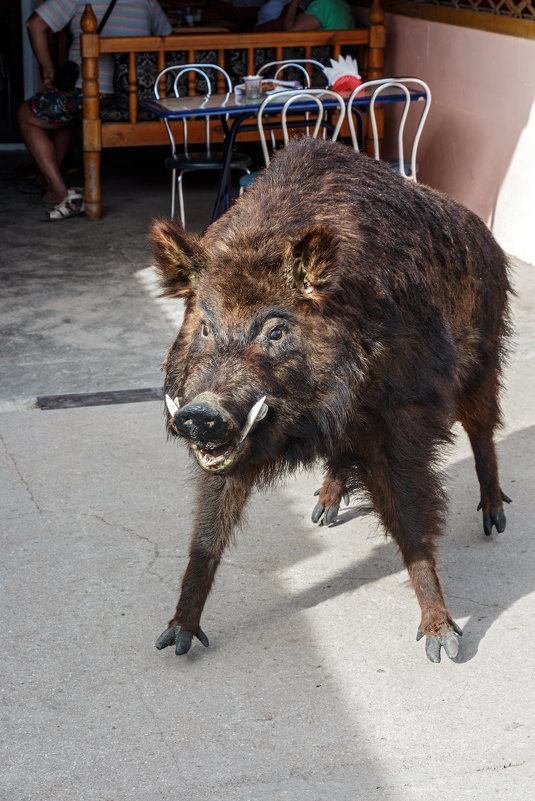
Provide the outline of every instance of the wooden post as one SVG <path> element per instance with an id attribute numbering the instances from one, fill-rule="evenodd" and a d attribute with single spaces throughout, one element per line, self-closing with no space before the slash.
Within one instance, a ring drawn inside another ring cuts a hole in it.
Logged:
<path id="1" fill-rule="evenodd" d="M 187 80 L 187 96 L 193 96 L 197 94 L 196 85 L 197 73 L 189 71 L 186 76 Z M 188 63 L 196 63 L 195 58 L 195 50 L 188 50 Z"/>
<path id="2" fill-rule="evenodd" d="M 165 52 L 162 50 L 157 53 L 157 65 L 158 73 L 162 71 L 166 67 L 165 58 Z M 161 98 L 166 97 L 167 92 L 166 83 L 166 77 L 165 75 L 160 78 L 158 85 L 158 91 Z"/>
<path id="3" fill-rule="evenodd" d="M 128 95 L 129 117 L 130 123 L 134 124 L 137 120 L 137 84 L 136 61 L 136 56 L 135 52 L 129 52 L 128 69 Z"/>
<path id="4" fill-rule="evenodd" d="M 385 14 L 381 4 L 381 0 L 372 0 L 369 17 L 369 36 L 368 59 L 367 65 L 368 69 L 366 80 L 376 80 L 384 77 L 384 52 L 386 44 L 386 29 L 384 23 Z M 377 104 L 375 111 L 376 122 L 377 120 L 380 152 L 384 135 L 384 110 Z M 370 115 L 368 113 L 367 117 L 365 150 L 368 154 L 373 156 L 374 152 Z"/>
<path id="5" fill-rule="evenodd" d="M 216 91 L 219 93 L 226 93 L 228 90 L 226 81 L 222 73 L 217 72 L 216 79 Z M 225 51 L 222 49 L 217 49 L 217 65 L 225 70 Z"/>
<path id="6" fill-rule="evenodd" d="M 384 77 L 384 52 L 386 44 L 386 29 L 384 23 L 385 14 L 381 4 L 381 0 L 373 0 L 370 10 L 369 17 L 369 23 L 368 72 L 366 78 L 368 80 L 380 79 Z"/>
<path id="7" fill-rule="evenodd" d="M 101 123 L 99 115 L 98 78 L 99 37 L 95 32 L 97 28 L 97 21 L 90 5 L 86 5 L 81 21 L 82 34 L 81 40 L 83 94 L 83 133 L 84 169 L 84 190 L 85 212 L 86 218 L 90 220 L 98 220 L 101 215 L 100 157 L 102 147 L 101 132 Z"/>

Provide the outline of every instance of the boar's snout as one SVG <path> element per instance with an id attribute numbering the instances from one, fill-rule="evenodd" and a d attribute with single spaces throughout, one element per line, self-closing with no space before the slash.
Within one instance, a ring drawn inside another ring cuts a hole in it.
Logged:
<path id="1" fill-rule="evenodd" d="M 202 393 L 185 406 L 174 416 L 173 423 L 177 431 L 184 437 L 200 448 L 210 450 L 221 446 L 228 442 L 234 431 L 235 427 L 232 420 L 219 404 L 215 396 L 208 393 Z"/>

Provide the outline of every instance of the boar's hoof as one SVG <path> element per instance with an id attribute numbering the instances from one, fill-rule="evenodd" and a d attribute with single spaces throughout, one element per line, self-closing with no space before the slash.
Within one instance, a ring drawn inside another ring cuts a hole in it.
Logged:
<path id="1" fill-rule="evenodd" d="M 315 506 L 312 513 L 312 522 L 317 523 L 329 525 L 335 522 L 337 518 L 339 510 L 339 504 L 325 506 L 318 502 Z"/>
<path id="2" fill-rule="evenodd" d="M 177 655 L 181 655 L 187 653 L 191 647 L 193 636 L 196 636 L 205 647 L 209 647 L 209 642 L 207 637 L 199 626 L 195 632 L 190 632 L 177 626 L 166 629 L 160 636 L 156 642 L 156 648 L 160 650 L 171 645 L 176 645 L 175 651 Z"/>
<path id="3" fill-rule="evenodd" d="M 502 507 L 497 507 L 490 510 L 483 510 L 483 528 L 486 536 L 491 536 L 493 526 L 495 526 L 498 533 L 502 533 L 506 527 L 506 517 Z M 500 490 L 502 501 L 509 504 L 513 501 L 504 493 Z M 477 508 L 479 512 L 483 507 L 483 503 L 481 500 Z"/>
<path id="4" fill-rule="evenodd" d="M 340 503 L 337 503 L 329 505 L 324 505 L 319 501 L 315 506 L 312 513 L 312 522 L 317 523 L 329 525 L 335 522 L 337 518 L 340 506 Z M 342 496 L 346 506 L 349 504 L 349 495 L 346 490 Z M 321 488 L 315 491 L 314 496 L 318 496 L 321 492 Z"/>
<path id="5" fill-rule="evenodd" d="M 491 536 L 493 527 L 494 525 L 498 533 L 502 533 L 505 529 L 506 525 L 506 518 L 502 508 L 496 508 L 489 514 L 483 514 L 483 527 L 485 536 Z"/>
<path id="6" fill-rule="evenodd" d="M 443 647 L 448 657 L 453 660 L 456 658 L 459 652 L 459 638 L 463 633 L 459 626 L 453 621 L 451 621 L 454 630 L 448 630 L 444 635 L 430 636 L 426 636 L 426 655 L 431 662 L 438 663 L 441 661 L 441 647 Z M 416 640 L 419 641 L 424 635 L 420 625 L 417 633 Z"/>

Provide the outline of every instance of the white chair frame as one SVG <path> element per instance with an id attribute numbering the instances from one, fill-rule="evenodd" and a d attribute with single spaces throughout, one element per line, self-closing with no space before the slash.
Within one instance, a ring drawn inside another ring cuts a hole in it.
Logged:
<path id="1" fill-rule="evenodd" d="M 345 117 L 346 111 L 345 101 L 341 95 L 330 89 L 315 89 L 309 88 L 301 90 L 293 90 L 278 92 L 268 96 L 262 103 L 257 113 L 257 121 L 264 160 L 267 167 L 270 162 L 270 158 L 267 146 L 263 118 L 263 114 L 272 101 L 280 102 L 282 96 L 288 97 L 281 111 L 281 126 L 283 135 L 284 145 L 288 145 L 289 139 L 287 117 L 289 109 L 296 103 L 305 99 L 311 99 L 317 107 L 317 117 L 315 123 L 305 120 L 302 126 L 307 128 L 314 124 L 312 138 L 317 138 L 325 113 L 322 101 L 322 96 L 334 97 L 338 102 L 337 110 L 339 114 L 331 139 L 336 141 Z M 312 112 L 306 111 L 307 115 Z"/>
<path id="2" fill-rule="evenodd" d="M 156 100 L 160 100 L 159 83 L 161 78 L 169 73 L 176 73 L 173 82 L 173 92 L 175 97 L 180 97 L 178 82 L 185 73 L 193 72 L 201 76 L 206 83 L 206 91 L 204 103 L 208 101 L 212 93 L 210 78 L 206 71 L 214 70 L 224 76 L 227 90 L 226 95 L 227 100 L 233 90 L 232 82 L 227 72 L 218 65 L 210 63 L 190 63 L 173 65 L 166 67 L 159 72 L 155 80 L 153 89 Z M 175 168 L 172 172 L 171 203 L 171 217 L 175 218 L 177 190 L 178 190 L 179 216 L 182 226 L 185 227 L 185 211 L 182 180 L 185 173 L 191 171 L 186 168 L 179 171 Z M 183 133 L 183 148 L 185 160 L 189 159 L 187 125 L 187 119 L 182 117 Z M 205 119 L 206 157 L 211 158 L 210 125 L 210 120 L 207 116 Z M 176 158 L 176 144 L 169 121 L 164 117 L 164 121 L 170 141 L 172 158 Z M 245 173 L 249 172 L 248 168 L 242 167 Z"/>
<path id="3" fill-rule="evenodd" d="M 402 78 L 388 78 L 375 80 L 363 83 L 354 90 L 350 96 L 347 105 L 348 120 L 352 144 L 355 150 L 359 151 L 358 139 L 352 111 L 352 104 L 356 97 L 363 94 L 368 90 L 373 89 L 369 107 L 373 140 L 374 158 L 380 161 L 380 152 L 378 131 L 375 113 L 375 104 L 380 101 L 380 95 L 389 89 L 399 89 L 405 96 L 404 106 L 398 128 L 398 168 L 401 175 L 408 180 L 417 181 L 416 175 L 417 171 L 416 156 L 423 128 L 428 115 L 432 97 L 430 87 L 419 78 L 404 77 Z M 405 126 L 411 102 L 423 102 L 421 99 L 411 101 L 410 92 L 411 85 L 419 88 L 424 91 L 425 95 L 423 106 L 410 150 L 410 167 L 407 173 L 404 155 L 404 138 Z"/>
<path id="4" fill-rule="evenodd" d="M 273 61 L 263 65 L 258 71 L 259 76 L 260 75 L 272 68 L 276 68 L 272 77 L 276 81 L 279 75 L 289 68 L 294 68 L 300 72 L 303 76 L 305 88 L 310 88 L 311 84 L 311 78 L 304 65 L 311 65 L 317 68 L 323 75 L 326 81 L 325 89 L 329 87 L 329 81 L 324 72 L 325 66 L 320 62 L 313 59 L 289 59 L 283 60 Z"/>
<path id="5" fill-rule="evenodd" d="M 206 83 L 206 92 L 205 96 L 206 100 L 212 95 L 210 79 L 205 70 L 212 69 L 220 73 L 224 76 L 227 88 L 227 98 L 233 90 L 232 82 L 229 75 L 224 69 L 217 65 L 209 63 L 205 64 L 198 63 L 171 65 L 161 70 L 156 77 L 153 89 L 156 100 L 160 100 L 159 87 L 159 83 L 162 77 L 171 72 L 178 71 L 173 82 L 173 92 L 175 97 L 179 98 L 178 83 L 181 77 L 186 73 L 193 72 L 201 76 Z M 169 122 L 165 117 L 164 120 L 170 140 L 172 151 L 172 155 L 176 156 L 176 145 Z M 185 155 L 188 156 L 187 119 L 183 118 L 183 146 Z M 209 120 L 207 116 L 206 121 L 206 137 L 207 153 L 210 154 L 210 132 Z"/>

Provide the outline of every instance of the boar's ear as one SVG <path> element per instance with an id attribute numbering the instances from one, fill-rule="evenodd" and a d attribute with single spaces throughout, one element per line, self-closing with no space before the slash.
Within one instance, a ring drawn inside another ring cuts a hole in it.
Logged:
<path id="1" fill-rule="evenodd" d="M 299 240 L 292 245 L 291 254 L 294 285 L 304 294 L 317 299 L 334 288 L 338 283 L 336 276 L 338 272 L 336 268 L 339 245 L 339 238 L 332 230 L 325 226 L 319 225 L 305 231 Z"/>
<path id="2" fill-rule="evenodd" d="M 202 269 L 204 261 L 204 252 L 198 236 L 188 235 L 180 225 L 172 220 L 161 220 L 154 224 L 150 233 L 150 241 L 152 249 L 154 263 L 159 273 L 163 294 L 170 297 L 183 297 L 188 296 L 193 292 L 195 284 Z"/>

